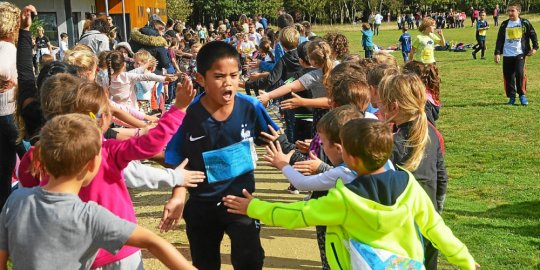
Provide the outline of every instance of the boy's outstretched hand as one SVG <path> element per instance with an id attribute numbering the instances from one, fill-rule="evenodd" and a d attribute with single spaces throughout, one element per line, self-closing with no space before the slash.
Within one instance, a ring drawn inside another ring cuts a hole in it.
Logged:
<path id="1" fill-rule="evenodd" d="M 268 125 L 268 129 L 269 133 L 265 132 L 261 132 L 260 135 L 262 136 L 258 137 L 267 144 L 271 144 L 276 141 L 283 132 L 281 129 L 278 131 L 277 131 L 270 125 Z"/>
<path id="2" fill-rule="evenodd" d="M 242 192 L 245 198 L 240 197 L 231 195 L 229 195 L 223 198 L 224 205 L 230 209 L 226 210 L 230 213 L 236 214 L 247 215 L 247 209 L 249 204 L 253 198 L 253 196 L 245 189 L 243 189 Z"/>
<path id="3" fill-rule="evenodd" d="M 263 156 L 264 159 L 270 163 L 273 167 L 277 168 L 280 170 L 289 164 L 291 157 L 295 151 L 291 151 L 287 154 L 283 153 L 280 143 L 277 141 L 273 143 L 271 143 L 266 146 L 265 147 L 267 154 Z"/>
<path id="4" fill-rule="evenodd" d="M 182 84 L 177 86 L 176 93 L 175 107 L 176 107 L 180 110 L 185 111 L 187 108 L 191 103 L 195 97 L 197 93 L 195 89 L 193 88 L 193 84 L 191 80 L 188 75 L 184 74 L 183 76 L 183 80 Z"/>

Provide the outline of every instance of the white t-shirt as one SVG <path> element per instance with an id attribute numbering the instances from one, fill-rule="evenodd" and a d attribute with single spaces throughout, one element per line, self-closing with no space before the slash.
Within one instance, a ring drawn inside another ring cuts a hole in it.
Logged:
<path id="1" fill-rule="evenodd" d="M 516 21 L 509 20 L 507 26 L 505 36 L 505 41 L 503 49 L 503 56 L 515 56 L 523 54 L 522 44 L 521 43 L 521 39 L 523 36 L 522 23 L 520 18 Z"/>
<path id="2" fill-rule="evenodd" d="M 375 24 L 381 24 L 383 19 L 383 16 L 382 15 L 378 13 L 379 14 L 376 14 L 374 18 Z"/>

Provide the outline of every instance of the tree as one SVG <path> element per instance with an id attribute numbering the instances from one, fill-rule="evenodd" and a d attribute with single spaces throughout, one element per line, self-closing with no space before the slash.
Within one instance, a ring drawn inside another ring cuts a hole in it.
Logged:
<path id="1" fill-rule="evenodd" d="M 172 19 L 186 21 L 187 18 L 192 14 L 193 8 L 192 4 L 187 0 L 166 0 L 167 8 L 167 17 Z"/>

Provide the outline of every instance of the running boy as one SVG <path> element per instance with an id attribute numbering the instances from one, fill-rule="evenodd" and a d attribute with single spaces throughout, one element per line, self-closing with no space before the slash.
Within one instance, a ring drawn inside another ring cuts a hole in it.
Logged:
<path id="1" fill-rule="evenodd" d="M 407 63 L 409 59 L 409 55 L 411 48 L 412 39 L 409 33 L 408 32 L 408 27 L 404 25 L 402 29 L 403 34 L 400 36 L 399 41 L 401 47 L 402 53 L 403 58 L 405 63 Z"/>
<path id="2" fill-rule="evenodd" d="M 220 269 L 220 244 L 225 232 L 230 236 L 232 248 L 231 261 L 234 268 L 250 270 L 262 269 L 264 256 L 264 252 L 260 242 L 260 226 L 258 221 L 247 217 L 228 213 L 226 207 L 221 202 L 222 197 L 228 194 L 241 196 L 243 188 L 251 192 L 255 191 L 254 172 L 256 158 L 254 151 L 253 140 L 259 141 L 258 136 L 263 131 L 268 133 L 268 125 L 278 129 L 260 102 L 252 97 L 237 93 L 240 75 L 239 53 L 233 46 L 221 41 L 213 41 L 204 45 L 197 56 L 197 79 L 205 91 L 189 107 L 181 127 L 168 145 L 165 155 L 165 163 L 172 165 L 180 164 L 185 158 L 189 159 L 188 167 L 206 172 L 207 180 L 195 188 L 189 189 L 190 195 L 185 207 L 186 232 L 190 243 L 191 253 L 194 266 L 200 269 Z M 162 230 L 168 230 L 171 224 L 179 220 L 183 205 L 184 191 L 178 188 L 173 190 L 172 198 L 166 206 Z"/>
<path id="3" fill-rule="evenodd" d="M 485 10 L 480 13 L 480 17 L 477 21 L 477 25 L 476 34 L 477 43 L 475 46 L 476 48 L 472 53 L 473 60 L 477 58 L 476 55 L 478 51 L 481 51 L 481 59 L 485 60 L 486 40 L 486 33 L 489 28 L 489 23 L 485 20 L 486 14 Z"/>
<path id="4" fill-rule="evenodd" d="M 502 22 L 498 32 L 495 51 L 495 62 L 500 63 L 502 53 L 503 57 L 503 71 L 505 90 L 506 94 L 509 99 L 508 104 L 514 105 L 516 92 L 518 93 L 520 101 L 522 105 L 528 105 L 528 101 L 526 95 L 525 57 L 534 55 L 539 48 L 538 43 L 537 35 L 531 23 L 526 19 L 520 18 L 521 6 L 518 2 L 508 5 L 507 11 L 510 18 Z"/>
<path id="5" fill-rule="evenodd" d="M 342 157 L 347 167 L 356 172 L 358 177 L 349 184 L 344 184 L 342 180 L 338 180 L 335 188 L 330 189 L 329 194 L 318 199 L 287 204 L 266 202 L 253 198 L 246 190 L 242 191 L 245 197 L 229 196 L 222 198 L 230 213 L 246 214 L 254 218 L 259 218 L 266 224 L 291 228 L 297 228 L 318 225 L 328 225 L 326 240 L 327 257 L 332 269 L 351 269 L 351 263 L 360 263 L 351 259 L 344 241 L 362 243 L 376 249 L 381 249 L 402 257 L 407 257 L 416 264 L 420 264 L 424 257 L 423 246 L 418 234 L 418 229 L 438 246 L 450 262 L 464 269 L 475 269 L 475 262 L 465 245 L 454 236 L 435 209 L 426 193 L 410 173 L 403 170 L 385 171 L 383 167 L 392 152 L 393 139 L 390 129 L 385 123 L 372 119 L 355 119 L 347 123 L 340 131 L 340 137 L 343 144 Z M 392 266 L 392 261 L 388 260 L 384 266 Z"/>
<path id="6" fill-rule="evenodd" d="M 14 192 L 8 200 L 0 216 L 0 268 L 5 269 L 9 255 L 11 257 L 14 269 L 90 269 L 100 247 L 114 254 L 124 245 L 146 248 L 170 269 L 194 269 L 184 257 L 169 243 L 150 231 L 118 217 L 109 211 L 93 202 L 84 203 L 77 195 L 82 187 L 87 186 L 100 170 L 102 135 L 95 121 L 88 116 L 80 114 L 68 114 L 53 118 L 42 129 L 40 135 L 40 145 L 36 150 L 39 161 L 50 177 L 49 181 L 45 186 L 28 189 L 20 189 Z"/>

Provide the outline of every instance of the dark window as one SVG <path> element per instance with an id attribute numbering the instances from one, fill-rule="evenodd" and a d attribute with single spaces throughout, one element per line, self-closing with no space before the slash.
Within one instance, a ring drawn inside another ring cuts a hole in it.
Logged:
<path id="1" fill-rule="evenodd" d="M 47 36 L 52 46 L 58 46 L 59 44 L 59 38 L 57 20 L 56 13 L 52 12 L 39 12 L 37 16 L 40 20 L 44 22 L 43 29 L 44 27 L 45 32 L 45 36 Z"/>

